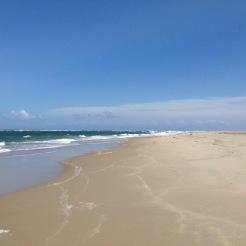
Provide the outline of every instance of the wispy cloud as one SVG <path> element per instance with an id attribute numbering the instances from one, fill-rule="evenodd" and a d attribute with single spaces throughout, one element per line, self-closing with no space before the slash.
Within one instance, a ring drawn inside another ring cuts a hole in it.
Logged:
<path id="1" fill-rule="evenodd" d="M 161 102 L 141 103 L 135 103 L 116 106 L 80 107 L 67 107 L 52 109 L 41 114 L 33 114 L 29 113 L 25 110 L 15 111 L 10 112 L 11 117 L 15 119 L 15 127 L 18 127 L 18 120 L 22 123 L 21 127 L 25 126 L 24 122 L 29 122 L 28 127 L 37 128 L 54 128 L 59 129 L 63 128 L 84 129 L 167 129 L 214 130 L 246 130 L 246 97 L 232 97 L 230 98 L 187 99 L 181 100 L 173 100 Z"/>
<path id="2" fill-rule="evenodd" d="M 13 110 L 10 112 L 10 116 L 13 118 L 21 120 L 29 120 L 35 118 L 35 116 L 34 115 L 30 113 L 25 110 L 23 110 L 17 111 Z"/>
<path id="3" fill-rule="evenodd" d="M 94 128 L 146 128 L 173 128 L 212 129 L 239 129 L 246 127 L 246 97 L 234 97 L 230 98 L 220 98 L 198 99 L 174 100 L 162 102 L 128 104 L 116 106 L 82 107 L 67 107 L 54 109 L 47 113 L 46 117 L 59 120 L 75 126 L 79 125 Z"/>

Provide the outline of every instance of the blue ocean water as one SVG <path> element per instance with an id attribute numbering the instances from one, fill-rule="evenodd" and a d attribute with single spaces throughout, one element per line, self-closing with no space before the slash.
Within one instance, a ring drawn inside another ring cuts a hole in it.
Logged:
<path id="1" fill-rule="evenodd" d="M 143 134 L 147 134 L 150 132 L 132 131 L 133 132 L 127 131 L 0 131 L 0 153 L 15 152 L 46 149 L 57 148 L 66 146 L 71 145 L 75 145 L 80 144 L 84 142 L 101 141 L 109 140 L 118 138 L 121 139 L 134 136 L 139 136 Z"/>

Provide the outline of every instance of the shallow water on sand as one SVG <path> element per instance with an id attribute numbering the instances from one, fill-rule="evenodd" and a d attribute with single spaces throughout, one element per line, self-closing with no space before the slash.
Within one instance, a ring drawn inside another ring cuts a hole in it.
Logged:
<path id="1" fill-rule="evenodd" d="M 46 182 L 50 180 L 61 173 L 63 169 L 63 167 L 59 162 L 63 160 L 69 159 L 76 156 L 81 155 L 95 151 L 100 151 L 108 149 L 116 146 L 124 140 L 115 139 L 111 139 L 106 141 L 82 142 L 74 146 L 66 146 L 61 148 L 29 151 L 27 153 L 26 151 L 15 153 L 8 153 L 0 155 L 0 195 L 16 191 L 21 189 L 40 184 Z"/>

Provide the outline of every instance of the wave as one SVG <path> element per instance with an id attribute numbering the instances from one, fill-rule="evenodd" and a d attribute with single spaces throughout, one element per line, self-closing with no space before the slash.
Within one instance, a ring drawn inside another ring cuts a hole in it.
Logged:
<path id="1" fill-rule="evenodd" d="M 187 132 L 181 131 L 159 131 L 161 132 L 157 131 L 149 131 L 149 135 L 154 136 L 165 136 L 176 135 L 180 134 L 185 133 Z"/>
<path id="2" fill-rule="evenodd" d="M 124 139 L 140 137 L 144 137 L 159 136 L 164 136 L 175 135 L 180 134 L 185 132 L 179 131 L 161 131 L 163 132 L 157 131 L 148 131 L 150 132 L 142 133 L 126 133 L 110 135 L 98 135 L 90 136 L 80 135 L 78 136 L 84 140 L 82 141 L 94 141 L 99 140 L 97 141 L 103 140 L 120 139 Z"/>
<path id="3" fill-rule="evenodd" d="M 25 151 L 40 150 L 51 149 L 63 147 L 60 145 L 50 145 L 48 146 L 38 146 L 23 148 L 19 148 L 18 151 Z"/>
<path id="4" fill-rule="evenodd" d="M 117 136 L 118 135 L 106 136 L 99 135 L 95 136 L 91 136 L 86 138 L 86 140 L 90 141 L 91 140 L 109 140 L 113 138 L 116 138 Z"/>
<path id="5" fill-rule="evenodd" d="M 73 139 L 68 139 L 64 138 L 62 139 L 56 139 L 40 141 L 35 141 L 15 142 L 9 142 L 8 144 L 8 148 L 3 148 L 1 147 L 5 145 L 5 143 L 1 142 L 0 151 L 0 153 L 3 153 L 12 151 L 16 152 L 21 151 L 28 151 L 41 150 L 58 148 L 71 145 L 77 140 Z"/>
<path id="6" fill-rule="evenodd" d="M 35 141 L 23 142 L 23 144 L 71 144 L 73 142 L 78 141 L 75 139 L 69 139 L 64 138 L 62 139 L 57 139 L 45 140 Z M 13 142 L 16 143 L 21 143 L 19 142 Z"/>
<path id="7" fill-rule="evenodd" d="M 0 142 L 0 148 L 4 146 L 5 146 L 5 142 Z"/>
<path id="8" fill-rule="evenodd" d="M 65 139 L 56 139 L 44 141 L 39 141 L 44 143 L 59 144 L 72 144 L 70 143 L 77 141 L 74 139 L 67 139 L 63 138 Z"/>
<path id="9" fill-rule="evenodd" d="M 10 152 L 11 150 L 10 149 L 2 148 L 2 147 L 6 145 L 5 142 L 0 142 L 0 153 Z"/>
<path id="10" fill-rule="evenodd" d="M 83 143 L 98 143 L 114 141 L 121 140 L 123 141 L 131 138 L 150 137 L 167 136 L 171 135 L 175 135 L 183 133 L 187 133 L 188 132 L 174 131 L 147 131 L 149 132 L 124 133 L 117 132 L 117 134 L 109 135 L 96 135 L 88 136 L 80 134 L 77 135 L 72 138 L 60 138 L 52 139 L 36 140 L 32 141 L 32 140 L 16 142 L 8 142 L 6 147 L 4 141 L 0 142 L 0 153 L 8 152 L 12 151 L 16 152 L 17 151 L 27 151 L 58 148 L 62 147 L 75 145 L 79 145 Z M 30 135 L 25 135 L 22 137 L 27 139 L 31 137 Z"/>
<path id="11" fill-rule="evenodd" d="M 8 149 L 4 149 L 0 148 L 0 153 L 10 152 L 12 150 Z"/>
<path id="12" fill-rule="evenodd" d="M 117 137 L 122 138 L 129 138 L 138 137 L 149 136 L 149 134 L 121 134 Z"/>

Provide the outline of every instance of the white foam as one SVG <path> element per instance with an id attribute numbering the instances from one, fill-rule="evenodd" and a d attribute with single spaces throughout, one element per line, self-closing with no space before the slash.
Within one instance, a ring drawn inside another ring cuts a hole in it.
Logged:
<path id="1" fill-rule="evenodd" d="M 63 138 L 65 139 L 58 139 L 46 141 L 47 143 L 62 144 L 69 144 L 76 141 L 75 139 L 67 139 Z"/>
<path id="2" fill-rule="evenodd" d="M 26 144 L 69 144 L 76 141 L 75 139 L 65 138 L 61 139 L 57 139 L 47 140 L 39 141 L 35 141 L 23 142 Z"/>
<path id="3" fill-rule="evenodd" d="M 94 141 L 92 140 L 107 140 L 117 137 L 117 135 L 108 136 L 104 136 L 98 135 L 96 136 L 91 136 L 86 139 L 86 140 L 90 141 L 90 140 Z"/>
<path id="4" fill-rule="evenodd" d="M 101 232 L 101 229 L 106 220 L 106 216 L 103 214 L 101 215 L 100 215 L 98 223 L 91 231 L 89 234 L 89 237 L 92 238 Z"/>
<path id="5" fill-rule="evenodd" d="M 4 153 L 12 151 L 9 149 L 1 149 L 0 147 L 0 153 Z"/>
<path id="6" fill-rule="evenodd" d="M 128 133 L 121 134 L 118 136 L 116 137 L 123 139 L 133 138 L 144 137 L 161 136 L 167 136 L 180 134 L 185 132 L 179 131 L 160 131 L 162 132 L 154 131 L 149 131 L 149 133 L 133 134 L 126 134 Z"/>
<path id="7" fill-rule="evenodd" d="M 81 174 L 82 168 L 77 166 L 75 166 L 74 170 L 74 174 L 70 177 L 60 182 L 56 182 L 51 185 L 57 186 L 68 182 L 69 182 L 77 177 Z"/>
<path id="8" fill-rule="evenodd" d="M 122 139 L 127 138 L 140 137 L 144 136 L 148 136 L 150 134 L 121 134 L 117 137 Z"/>
<path id="9" fill-rule="evenodd" d="M 2 234 L 6 234 L 10 232 L 10 230 L 4 229 L 0 229 L 0 236 Z"/>
<path id="10" fill-rule="evenodd" d="M 162 132 L 154 131 L 150 131 L 150 134 L 148 135 L 155 136 L 165 136 L 176 135 L 180 134 L 185 133 L 187 132 L 179 131 L 160 131 Z"/>
<path id="11" fill-rule="evenodd" d="M 10 149 L 2 148 L 2 147 L 6 145 L 5 142 L 0 142 L 0 153 L 10 152 L 11 150 Z"/>
<path id="12" fill-rule="evenodd" d="M 79 206 L 82 208 L 86 209 L 91 210 L 95 209 L 98 205 L 94 204 L 96 203 L 90 202 L 79 202 Z"/>
<path id="13" fill-rule="evenodd" d="M 4 146 L 5 146 L 5 142 L 0 142 L 0 148 Z"/>
<path id="14" fill-rule="evenodd" d="M 9 148 L 3 148 L 2 145 L 3 147 L 5 143 L 4 142 L 0 142 L 1 143 L 0 148 L 0 153 L 8 152 L 13 151 L 29 151 L 38 150 L 53 149 L 62 147 L 70 145 L 74 145 L 79 144 L 78 141 L 79 140 L 68 138 L 64 138 L 62 139 L 57 139 L 38 141 L 31 141 L 17 142 L 13 142 L 9 143 Z"/>
<path id="15" fill-rule="evenodd" d="M 99 141 L 115 139 L 124 139 L 135 138 L 144 137 L 161 136 L 167 136 L 180 134 L 186 132 L 178 131 L 164 131 L 160 132 L 156 131 L 150 131 L 147 133 L 124 133 L 117 135 L 109 135 L 107 136 L 103 135 L 99 135 L 87 137 L 84 138 L 85 141 Z"/>
<path id="16" fill-rule="evenodd" d="M 61 145 L 50 145 L 48 146 L 40 146 L 36 147 L 38 146 L 23 148 L 19 148 L 16 150 L 20 151 L 24 151 L 39 150 L 52 149 L 62 147 Z"/>
<path id="17" fill-rule="evenodd" d="M 125 140 L 132 138 L 148 137 L 159 136 L 166 136 L 175 135 L 183 133 L 187 133 L 188 132 L 176 131 L 150 131 L 143 133 L 123 133 L 116 135 L 117 134 L 111 135 L 98 135 L 90 136 L 80 135 L 76 137 L 72 138 L 53 139 L 47 140 L 28 141 L 18 142 L 13 142 L 9 143 L 6 148 L 5 145 L 6 145 L 4 141 L 0 142 L 0 153 L 3 153 L 13 151 L 27 151 L 49 149 L 64 147 L 64 146 L 77 145 L 81 144 L 83 142 L 87 142 L 87 144 L 98 144 L 107 143 L 108 141 Z M 30 135 L 26 135 L 22 137 L 27 139 L 31 137 Z"/>

